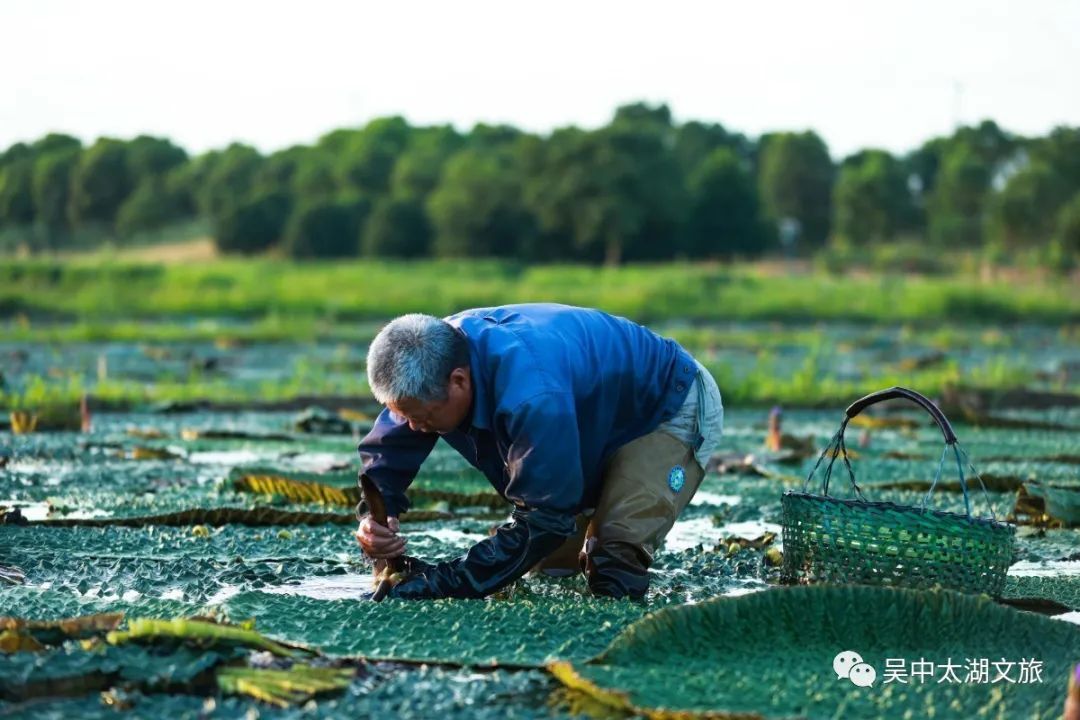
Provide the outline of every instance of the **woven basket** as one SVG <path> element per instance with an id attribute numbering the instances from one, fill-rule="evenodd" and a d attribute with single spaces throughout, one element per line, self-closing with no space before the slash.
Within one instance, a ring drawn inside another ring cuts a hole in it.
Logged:
<path id="1" fill-rule="evenodd" d="M 965 592 L 1000 595 L 1004 587 L 1006 572 L 1013 559 L 1015 527 L 992 518 L 973 517 L 964 472 L 966 458 L 947 419 L 933 403 L 919 393 L 896 386 L 864 397 L 848 407 L 839 430 L 808 476 L 801 491 L 787 491 L 782 495 L 783 559 L 781 580 L 792 583 L 852 583 L 927 588 L 938 586 Z M 844 440 L 844 432 L 851 419 L 870 406 L 889 399 L 908 399 L 928 412 L 944 434 L 945 446 L 938 472 L 921 506 L 866 501 L 857 485 Z M 964 497 L 966 514 L 926 509 L 950 450 L 955 458 Z M 829 483 L 836 458 L 842 458 L 856 497 L 846 500 L 829 496 Z M 827 456 L 828 460 L 819 495 L 808 491 L 810 483 Z"/>

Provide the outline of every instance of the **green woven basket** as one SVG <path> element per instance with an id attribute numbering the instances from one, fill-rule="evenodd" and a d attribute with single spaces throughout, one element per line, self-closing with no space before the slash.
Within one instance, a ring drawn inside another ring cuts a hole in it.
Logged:
<path id="1" fill-rule="evenodd" d="M 848 407 L 839 430 L 806 479 L 802 491 L 787 491 L 782 495 L 783 559 L 781 580 L 792 583 L 853 583 L 924 588 L 938 586 L 954 590 L 998 596 L 1003 591 L 1007 570 L 1013 559 L 1015 526 L 989 518 L 973 517 L 963 466 L 971 467 L 948 420 L 930 400 L 909 389 L 895 387 L 865 396 Z M 946 442 L 937 473 L 920 507 L 866 500 L 857 484 L 844 441 L 844 432 L 850 420 L 871 405 L 891 399 L 910 399 L 928 412 L 942 431 Z M 950 450 L 955 458 L 967 514 L 927 509 L 926 505 L 941 475 L 942 469 Z M 842 458 L 856 497 L 845 499 L 829 497 L 829 482 L 836 459 Z M 828 460 L 819 495 L 808 491 L 810 483 L 827 456 Z"/>

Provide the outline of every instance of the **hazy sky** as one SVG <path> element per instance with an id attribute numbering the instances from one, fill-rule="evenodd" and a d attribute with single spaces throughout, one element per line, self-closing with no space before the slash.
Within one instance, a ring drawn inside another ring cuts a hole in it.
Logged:
<path id="1" fill-rule="evenodd" d="M 632 2 L 560 1 L 329 2 L 306 0 L 288 2 L 97 0 L 0 0 L 0 147 L 60 130 L 88 140 L 104 135 L 164 134 L 195 153 L 240 139 L 266 150 L 312 141 L 331 128 L 361 124 L 378 115 L 401 114 L 414 124 L 451 123 L 465 130 L 477 121 L 508 123 L 542 133 L 567 124 L 591 127 L 606 123 L 617 104 L 638 100 L 668 102 L 678 120 L 713 120 L 754 136 L 769 130 L 813 128 L 826 139 L 835 158 L 870 145 L 905 152 L 930 137 L 988 116 L 1022 134 L 1041 134 L 1057 124 L 1080 125 L 1080 0 L 949 0 L 773 2 Z"/>

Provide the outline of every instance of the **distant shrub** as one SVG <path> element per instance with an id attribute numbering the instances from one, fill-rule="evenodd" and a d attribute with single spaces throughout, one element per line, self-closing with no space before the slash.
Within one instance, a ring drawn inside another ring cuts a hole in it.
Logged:
<path id="1" fill-rule="evenodd" d="M 358 199 L 348 199 L 314 203 L 300 208 L 293 214 L 286 228 L 284 248 L 289 256 L 297 259 L 314 258 L 337 258 L 357 256 L 359 248 L 359 230 L 367 216 L 369 207 L 368 202 Z"/>
<path id="2" fill-rule="evenodd" d="M 427 253 L 430 241 L 431 228 L 422 205 L 414 200 L 383 197 L 375 204 L 370 215 L 364 224 L 361 242 L 362 253 L 366 256 L 412 258 L 422 257 Z"/>
<path id="3" fill-rule="evenodd" d="M 291 207 L 291 198 L 283 193 L 277 192 L 260 196 L 224 211 L 216 222 L 215 241 L 219 250 L 224 253 L 254 254 L 265 250 L 277 244 L 281 238 Z"/>

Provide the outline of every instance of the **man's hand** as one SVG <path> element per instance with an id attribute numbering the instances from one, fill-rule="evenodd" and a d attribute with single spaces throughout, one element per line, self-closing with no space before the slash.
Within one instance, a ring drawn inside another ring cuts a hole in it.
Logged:
<path id="1" fill-rule="evenodd" d="M 361 521 L 355 535 L 359 544 L 367 555 L 373 559 L 380 560 L 394 558 L 404 554 L 406 547 L 406 540 L 399 535 L 399 523 L 397 517 L 389 517 L 387 526 L 382 525 L 375 521 L 370 515 L 366 515 Z"/>

